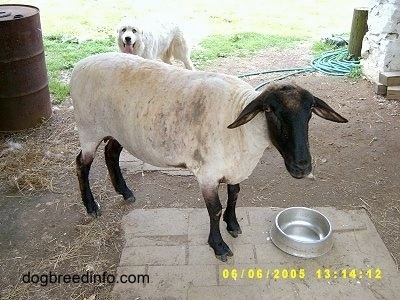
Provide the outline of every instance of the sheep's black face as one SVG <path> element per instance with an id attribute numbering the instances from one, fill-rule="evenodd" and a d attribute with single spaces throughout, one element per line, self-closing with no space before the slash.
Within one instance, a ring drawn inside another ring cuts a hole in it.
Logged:
<path id="1" fill-rule="evenodd" d="M 270 95 L 268 108 L 265 111 L 268 127 L 269 136 L 271 141 L 283 157 L 288 172 L 295 178 L 302 178 L 308 175 L 312 171 L 311 158 L 308 140 L 308 125 L 311 115 L 314 100 L 311 94 L 307 93 L 303 95 L 296 89 L 284 86 L 281 90 L 276 92 L 272 95 Z"/>
<path id="2" fill-rule="evenodd" d="M 344 123 L 348 121 L 332 109 L 329 105 L 306 90 L 296 85 L 283 84 L 285 85 L 273 85 L 266 89 L 255 99 L 246 106 L 233 123 L 227 127 L 232 129 L 242 125 L 250 121 L 259 113 L 264 110 L 268 126 L 268 133 L 271 141 L 278 150 L 284 159 L 287 170 L 294 178 L 302 178 L 308 175 L 312 171 L 311 158 L 308 139 L 308 124 L 313 112 L 322 118 L 335 122 Z"/>

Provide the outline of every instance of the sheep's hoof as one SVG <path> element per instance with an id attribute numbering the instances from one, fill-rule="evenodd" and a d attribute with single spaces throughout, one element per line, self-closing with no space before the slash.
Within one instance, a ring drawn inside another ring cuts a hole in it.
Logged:
<path id="1" fill-rule="evenodd" d="M 215 255 L 217 259 L 221 260 L 223 262 L 227 262 L 227 257 L 230 256 L 230 257 L 233 256 L 233 252 L 229 249 L 227 253 L 220 255 L 215 254 L 217 255 Z"/>
<path id="2" fill-rule="evenodd" d="M 239 234 L 242 234 L 242 232 L 240 228 L 236 229 L 238 230 L 228 230 L 227 228 L 228 233 L 234 238 L 237 238 Z"/>
<path id="3" fill-rule="evenodd" d="M 89 213 L 90 216 L 94 218 L 100 217 L 102 214 L 100 210 L 98 211 Z"/>
<path id="4" fill-rule="evenodd" d="M 208 241 L 209 246 L 214 250 L 214 255 L 215 253 L 216 258 L 224 262 L 228 261 L 227 260 L 227 256 L 233 256 L 233 252 L 232 252 L 227 244 L 222 240 L 221 240 L 218 242 L 214 242 L 211 236 L 211 234 Z"/>
<path id="5" fill-rule="evenodd" d="M 100 204 L 96 201 L 94 201 L 95 205 L 94 206 L 91 210 L 88 210 L 88 214 L 94 218 L 100 217 L 102 214 L 100 207 Z"/>
<path id="6" fill-rule="evenodd" d="M 127 198 L 124 198 L 124 200 L 128 202 L 133 203 L 137 200 L 136 199 L 134 195 L 131 196 Z"/>
<path id="7" fill-rule="evenodd" d="M 128 189 L 128 190 L 122 193 L 120 194 L 122 194 L 125 201 L 133 203 L 137 200 L 136 199 L 132 191 Z"/>

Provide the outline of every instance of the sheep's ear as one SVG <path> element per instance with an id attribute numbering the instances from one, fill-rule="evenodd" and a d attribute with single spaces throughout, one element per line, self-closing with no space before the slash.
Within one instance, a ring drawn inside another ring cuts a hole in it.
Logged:
<path id="1" fill-rule="evenodd" d="M 314 96 L 315 103 L 313 108 L 312 109 L 313 112 L 322 118 L 335 122 L 341 123 L 345 123 L 349 121 L 343 117 L 332 109 L 329 105 L 322 100 L 317 97 Z"/>
<path id="2" fill-rule="evenodd" d="M 260 99 L 255 99 L 246 106 L 242 111 L 234 122 L 228 126 L 229 130 L 240 126 L 248 122 L 252 119 L 260 112 L 264 110 L 262 101 L 258 100 Z"/>

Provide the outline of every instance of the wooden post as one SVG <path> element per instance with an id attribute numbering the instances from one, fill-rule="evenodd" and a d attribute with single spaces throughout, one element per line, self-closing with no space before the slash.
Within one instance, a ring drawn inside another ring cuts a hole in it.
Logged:
<path id="1" fill-rule="evenodd" d="M 351 29 L 349 41 L 348 51 L 351 56 L 357 58 L 361 57 L 361 50 L 363 38 L 368 28 L 367 24 L 368 16 L 368 8 L 355 8 L 354 10 Z"/>

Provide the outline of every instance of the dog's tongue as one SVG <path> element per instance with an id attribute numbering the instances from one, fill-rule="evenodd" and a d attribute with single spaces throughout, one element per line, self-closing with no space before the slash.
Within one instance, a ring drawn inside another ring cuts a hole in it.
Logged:
<path id="1" fill-rule="evenodd" d="M 124 44 L 124 51 L 122 52 L 132 54 L 133 52 L 133 45 L 131 44 Z"/>

